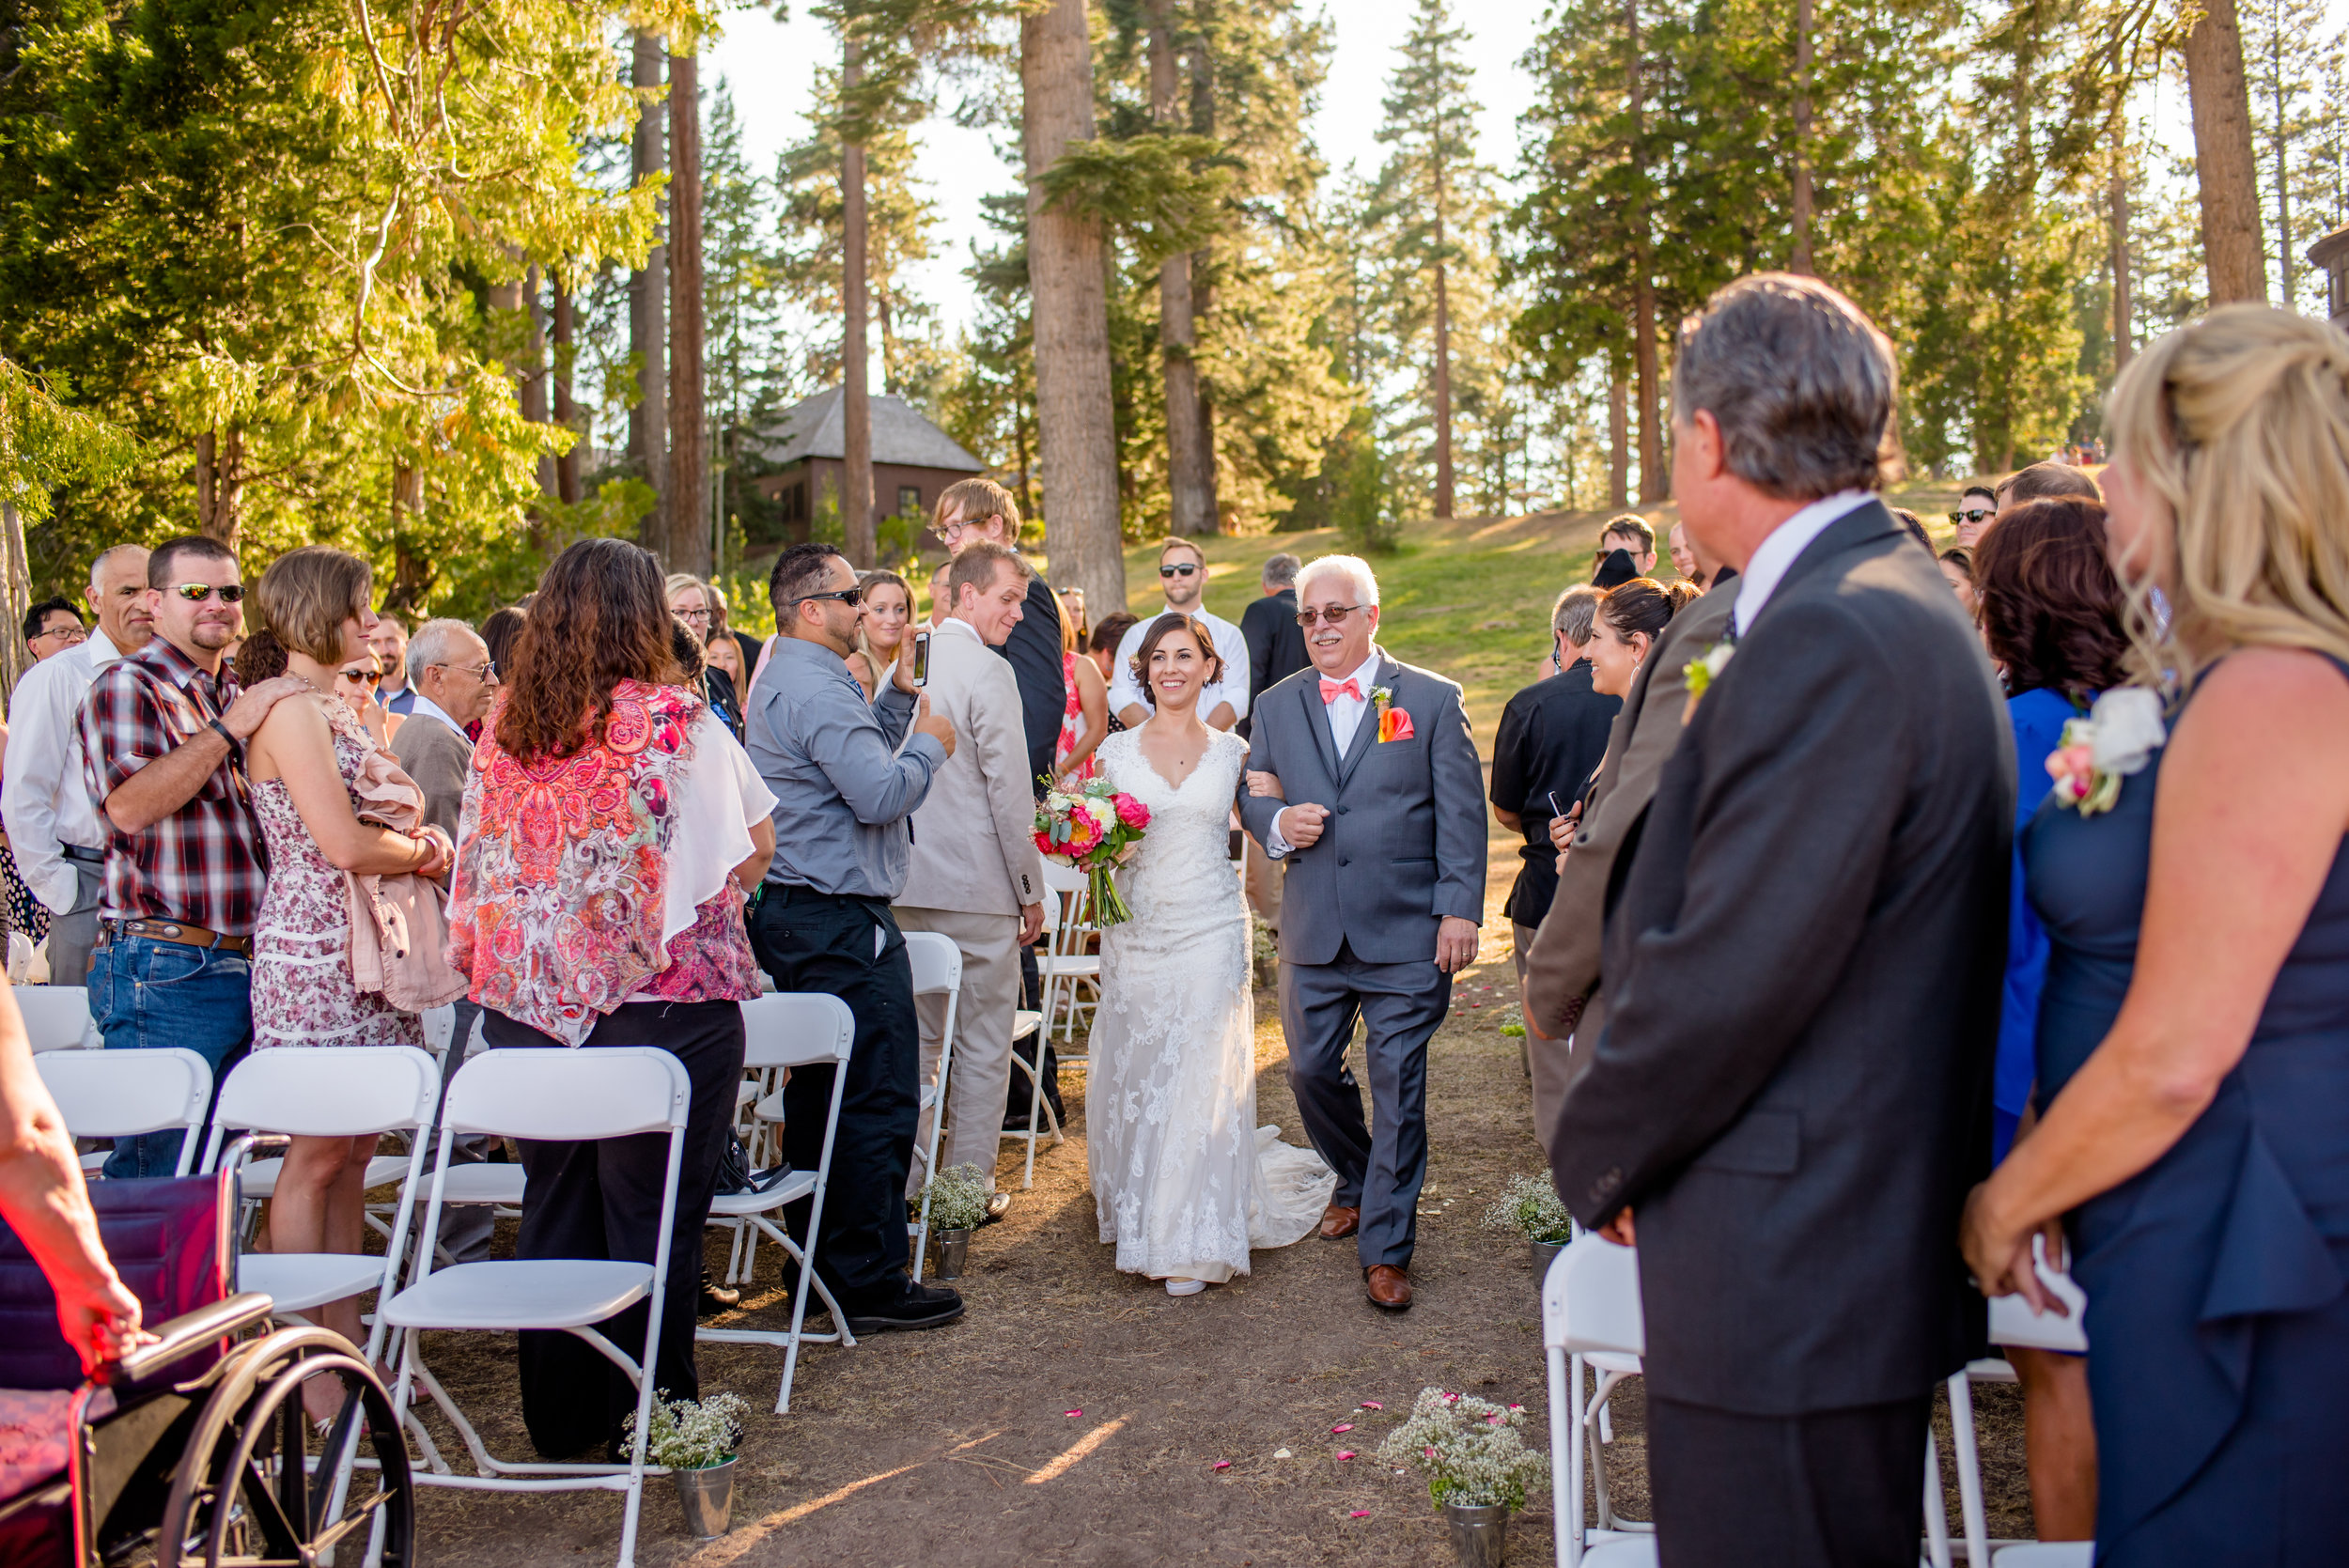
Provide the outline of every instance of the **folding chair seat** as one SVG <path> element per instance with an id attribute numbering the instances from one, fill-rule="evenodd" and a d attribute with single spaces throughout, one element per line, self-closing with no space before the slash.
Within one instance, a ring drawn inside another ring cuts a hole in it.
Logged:
<path id="1" fill-rule="evenodd" d="M 1588 1436 L 1596 1426 L 1605 1403 L 1625 1374 L 1601 1374 L 1593 1401 L 1583 1404 L 1581 1368 L 1606 1358 L 1618 1368 L 1644 1355 L 1643 1310 L 1636 1250 L 1585 1233 L 1556 1255 L 1544 1281 L 1543 1325 L 1547 1357 L 1556 1550 L 1558 1568 L 1653 1568 L 1657 1560 L 1655 1536 L 1605 1528 L 1586 1530 L 1583 1525 L 1582 1481 Z M 1936 1442 L 1928 1426 L 1922 1496 L 1926 1555 L 1933 1568 L 1951 1568 L 1952 1557 Z M 1963 1456 L 1970 1438 L 1970 1420 L 1961 1433 L 1961 1494 L 1968 1564 L 1989 1562 L 1977 1475 L 1968 1492 Z M 1963 1373 L 1950 1379 L 1953 1413 L 1962 1403 Z"/>
<path id="2" fill-rule="evenodd" d="M 937 1082 L 922 1088 L 918 1115 L 927 1111 L 931 1125 L 925 1143 L 917 1119 L 917 1143 L 914 1157 L 925 1186 L 936 1172 L 958 1008 L 962 964 L 960 953 L 950 939 L 939 933 L 914 932 L 906 936 L 912 971 L 914 996 L 943 995 L 947 1001 Z M 921 1203 L 912 1272 L 912 1279 L 919 1283 L 926 1265 L 930 1197 L 926 1189 Z"/>
<path id="3" fill-rule="evenodd" d="M 177 1048 L 131 1050 L 50 1050 L 35 1056 L 36 1066 L 75 1139 L 116 1139 L 179 1128 L 184 1131 L 175 1175 L 187 1176 L 193 1168 L 210 1100 L 212 1082 L 211 1067 L 199 1053 Z M 81 1158 L 86 1172 L 101 1167 L 107 1156 L 96 1153 Z"/>
<path id="4" fill-rule="evenodd" d="M 747 1235 L 752 1257 L 760 1234 L 775 1242 L 799 1267 L 800 1288 L 794 1291 L 789 1330 L 723 1327 L 698 1327 L 696 1338 L 704 1342 L 777 1345 L 786 1350 L 775 1413 L 787 1414 L 800 1347 L 807 1343 L 855 1344 L 847 1315 L 816 1273 L 811 1260 L 817 1248 L 846 1077 L 843 1070 L 854 1042 L 854 1017 L 846 1001 L 826 993 L 768 993 L 742 1004 L 746 1036 L 745 1070 L 758 1071 L 828 1064 L 834 1067 L 831 1100 L 817 1166 L 814 1171 L 793 1171 L 766 1190 L 720 1195 L 711 1203 L 710 1224 L 729 1224 Z M 805 1250 L 775 1221 L 783 1206 L 805 1199 L 811 1201 Z M 818 1334 L 803 1327 L 811 1290 L 822 1297 L 832 1317 L 834 1330 Z M 923 936 L 952 948 L 951 940 L 932 934 L 911 933 L 908 943 Z M 747 1260 L 741 1277 L 750 1276 Z"/>
<path id="5" fill-rule="evenodd" d="M 1046 952 L 1037 959 L 1042 988 L 1042 1014 L 1048 1034 L 1056 1025 L 1063 1040 L 1074 1040 L 1079 1010 L 1097 1008 L 1099 995 L 1100 956 L 1085 951 L 1087 939 L 1098 933 L 1091 905 L 1091 886 L 1089 875 L 1050 861 L 1043 865 L 1047 896 Z M 1063 1066 L 1082 1067 L 1087 1060 L 1081 1055 L 1061 1057 Z M 1080 1002 L 1077 993 L 1081 984 L 1094 994 L 1091 1002 Z"/>
<path id="6" fill-rule="evenodd" d="M 427 1467 L 413 1477 L 419 1484 L 523 1492 L 610 1489 L 626 1497 L 617 1561 L 631 1564 L 642 1505 L 654 1361 L 663 1308 L 691 1085 L 683 1064 L 668 1052 L 648 1047 L 491 1050 L 470 1058 L 452 1079 L 443 1108 L 425 1234 L 437 1235 L 455 1137 L 477 1133 L 548 1141 L 591 1141 L 665 1131 L 667 1153 L 654 1260 L 650 1264 L 604 1260 L 503 1260 L 456 1265 L 435 1271 L 432 1248 L 417 1248 L 412 1283 L 381 1304 L 380 1314 L 400 1336 L 395 1417 L 405 1424 L 414 1388 L 419 1382 L 459 1432 L 477 1467 L 474 1476 L 455 1476 L 428 1436 L 422 1436 Z M 639 1389 L 632 1441 L 626 1465 L 500 1461 L 490 1454 L 473 1424 L 424 1363 L 420 1348 L 424 1330 L 508 1332 L 540 1328 L 570 1331 L 623 1370 Z M 592 1326 L 648 1297 L 644 1343 L 632 1358 Z"/>
<path id="7" fill-rule="evenodd" d="M 25 1025 L 30 1049 L 36 1053 L 60 1049 L 88 1048 L 103 1045 L 90 1015 L 86 986 L 24 986 L 14 988 L 12 994 Z"/>

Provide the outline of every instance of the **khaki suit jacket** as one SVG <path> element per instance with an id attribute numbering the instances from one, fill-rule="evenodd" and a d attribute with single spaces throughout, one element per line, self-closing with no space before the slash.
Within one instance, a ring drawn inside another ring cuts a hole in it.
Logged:
<path id="1" fill-rule="evenodd" d="M 440 827 L 456 842 L 462 799 L 474 750 L 473 744 L 462 733 L 428 714 L 407 717 L 393 737 L 391 751 L 399 767 L 421 790 L 424 800 L 422 822 Z"/>
<path id="2" fill-rule="evenodd" d="M 1735 600 L 1738 582 L 1734 576 L 1675 615 L 1643 662 L 1617 719 L 1570 851 L 1561 858 L 1557 893 L 1528 954 L 1525 994 L 1531 1019 L 1543 1033 L 1560 1039 L 1571 1033 L 1595 1041 L 1601 1022 L 1599 997 L 1601 938 L 1605 899 L 1618 852 L 1651 800 L 1661 768 L 1679 741 L 1688 700 L 1684 666 L 1725 635 Z"/>
<path id="3" fill-rule="evenodd" d="M 905 886 L 894 903 L 911 908 L 1008 916 L 1043 899 L 1042 860 L 1033 842 L 1035 804 L 1018 676 L 1011 664 L 981 642 L 968 624 L 950 617 L 932 633 L 926 691 L 932 714 L 952 723 L 957 741 L 953 755 L 938 769 L 926 799 L 910 818 L 912 841 Z"/>

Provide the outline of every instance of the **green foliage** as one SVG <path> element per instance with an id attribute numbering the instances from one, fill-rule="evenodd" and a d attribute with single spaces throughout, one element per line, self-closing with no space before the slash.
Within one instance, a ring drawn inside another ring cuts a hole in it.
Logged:
<path id="1" fill-rule="evenodd" d="M 1498 1198 L 1486 1208 L 1482 1221 L 1488 1227 L 1518 1234 L 1533 1242 L 1563 1243 L 1571 1239 L 1572 1219 L 1558 1196 L 1547 1172 L 1540 1177 L 1526 1175 L 1510 1178 Z"/>
<path id="2" fill-rule="evenodd" d="M 40 383 L 5 357 L 0 357 L 0 504 L 14 507 L 25 523 L 44 521 L 53 511 L 53 492 L 66 485 L 101 482 L 130 466 L 139 453 L 130 434 L 95 417 L 60 405 Z"/>

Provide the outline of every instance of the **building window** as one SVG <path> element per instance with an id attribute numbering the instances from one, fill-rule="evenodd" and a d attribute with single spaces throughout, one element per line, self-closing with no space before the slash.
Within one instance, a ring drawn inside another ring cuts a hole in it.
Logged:
<path id="1" fill-rule="evenodd" d="M 901 516 L 919 516 L 923 506 L 921 491 L 918 486 L 899 486 L 897 492 L 897 513 Z"/>

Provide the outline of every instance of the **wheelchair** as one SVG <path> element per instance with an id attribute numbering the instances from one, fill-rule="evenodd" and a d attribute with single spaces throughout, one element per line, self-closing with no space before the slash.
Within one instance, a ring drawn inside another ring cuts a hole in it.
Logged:
<path id="1" fill-rule="evenodd" d="M 20 1239 L 0 1224 L 0 1562 L 18 1568 L 113 1568 L 117 1565 L 300 1568 L 331 1561 L 338 1568 L 410 1568 L 414 1561 L 413 1484 L 388 1394 L 357 1347 L 320 1327 L 269 1327 L 270 1296 L 236 1291 L 237 1160 L 229 1157 L 213 1174 L 177 1179 L 91 1182 L 89 1191 L 106 1250 L 157 1339 L 86 1378 L 56 1324 L 54 1295 Z M 305 1415 L 303 1387 L 323 1379 L 338 1392 L 340 1414 L 321 1427 Z"/>

